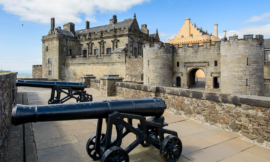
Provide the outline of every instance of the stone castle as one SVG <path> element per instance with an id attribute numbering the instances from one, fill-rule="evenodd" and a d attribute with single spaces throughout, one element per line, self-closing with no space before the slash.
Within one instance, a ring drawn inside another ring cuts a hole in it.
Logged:
<path id="1" fill-rule="evenodd" d="M 128 81 L 141 81 L 142 75 L 142 68 L 143 45 L 149 43 L 159 42 L 159 35 L 157 30 L 155 34 L 150 34 L 146 24 L 141 25 L 141 29 L 139 28 L 135 13 L 133 19 L 125 19 L 124 21 L 118 22 L 115 14 L 107 25 L 90 28 L 90 24 L 87 20 L 85 29 L 75 31 L 75 24 L 71 22 L 64 25 L 62 30 L 60 27 L 55 28 L 55 19 L 51 18 L 51 28 L 47 36 L 42 36 L 42 77 L 44 78 L 71 81 L 80 81 L 82 75 L 92 75 L 98 78 L 103 77 L 103 75 L 118 75 L 125 78 Z"/>
<path id="2" fill-rule="evenodd" d="M 213 35 L 197 27 L 190 22 L 190 19 L 186 19 L 185 23 L 177 35 L 166 43 L 160 41 L 158 33 L 150 34 L 146 24 L 141 25 L 140 30 L 135 13 L 133 18 L 118 22 L 115 14 L 108 25 L 101 26 L 90 28 L 90 24 L 87 20 L 85 29 L 75 31 L 75 25 L 71 22 L 64 25 L 62 30 L 60 27 L 55 28 L 55 21 L 53 17 L 51 20 L 51 28 L 47 36 L 42 36 L 42 71 L 40 66 L 33 65 L 33 76 L 40 76 L 42 72 L 42 78 L 54 79 L 68 81 L 80 81 L 83 76 L 90 76 L 97 79 L 107 75 L 117 75 L 124 78 L 124 81 L 139 82 L 147 85 L 151 85 L 188 88 L 195 83 L 195 74 L 197 70 L 202 70 L 205 75 L 205 90 L 209 91 L 236 94 L 251 95 L 270 96 L 270 39 L 264 39 L 262 35 L 244 35 L 244 39 L 238 39 L 238 36 L 232 36 L 227 39 L 225 30 L 224 37 L 220 40 L 218 37 L 218 25 L 215 23 L 215 34 Z"/>

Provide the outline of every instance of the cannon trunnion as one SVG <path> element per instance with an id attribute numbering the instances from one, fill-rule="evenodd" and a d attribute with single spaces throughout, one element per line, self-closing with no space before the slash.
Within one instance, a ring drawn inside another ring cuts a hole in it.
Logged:
<path id="1" fill-rule="evenodd" d="M 70 82 L 50 81 L 44 81 L 26 80 L 17 80 L 16 82 L 16 86 L 26 86 L 30 87 L 47 88 L 51 88 L 51 96 L 49 100 L 48 99 L 48 104 L 56 104 L 63 103 L 67 101 L 72 98 L 76 99 L 77 102 L 90 102 L 93 100 L 92 95 L 87 94 L 84 90 L 87 86 L 84 83 L 80 82 Z M 61 93 L 65 95 L 67 96 L 61 98 Z"/>
<path id="2" fill-rule="evenodd" d="M 174 162 L 178 160 L 182 152 L 182 145 L 181 141 L 178 137 L 177 132 L 163 128 L 169 124 L 164 122 L 164 118 L 162 115 L 166 108 L 165 102 L 160 98 L 143 98 L 144 99 L 109 100 L 98 102 L 88 102 L 73 104 L 49 105 L 32 106 L 30 105 L 16 105 L 12 111 L 12 124 L 17 125 L 30 122 L 67 120 L 86 119 L 98 119 L 96 134 L 90 137 L 86 145 L 86 150 L 89 156 L 94 160 L 101 160 L 102 162 L 109 161 L 129 161 L 128 153 L 132 151 L 137 146 L 140 144 L 144 147 L 152 145 L 160 150 L 160 156 L 166 161 Z M 133 133 L 137 137 L 129 146 L 124 149 L 120 147 L 123 139 L 128 133 Z M 107 125 L 106 134 L 102 133 L 103 118 L 106 119 Z M 113 140 L 111 139 L 113 126 L 116 128 L 117 137 Z M 139 120 L 139 124 L 136 126 L 133 125 L 133 120 Z M 145 116 L 153 116 L 147 119 L 146 120 Z M 165 133 L 170 135 L 164 137 Z"/>

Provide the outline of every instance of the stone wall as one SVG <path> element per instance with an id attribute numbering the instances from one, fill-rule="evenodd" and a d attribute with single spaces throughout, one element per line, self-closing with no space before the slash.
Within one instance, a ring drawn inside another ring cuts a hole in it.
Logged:
<path id="1" fill-rule="evenodd" d="M 32 78 L 42 78 L 42 65 L 32 65 Z"/>
<path id="2" fill-rule="evenodd" d="M 16 81 L 17 77 L 17 73 L 3 73 L 1 74 L 0 75 L 0 161 L 6 161 L 7 157 L 7 150 L 9 135 L 10 137 L 11 125 L 10 120 L 12 108 L 14 106 L 14 102 L 17 94 Z"/>
<path id="3" fill-rule="evenodd" d="M 127 98 L 160 97 L 165 100 L 168 109 L 172 111 L 176 114 L 182 115 L 206 123 L 228 130 L 232 132 L 240 133 L 244 136 L 256 142 L 265 144 L 268 147 L 270 147 L 270 128 L 269 130 L 270 120 L 269 116 L 270 114 L 270 98 L 259 96 L 236 95 L 223 93 L 218 93 L 185 89 L 180 88 L 162 87 L 147 85 L 141 85 L 132 83 L 116 82 L 117 90 L 117 96 Z"/>
<path id="4" fill-rule="evenodd" d="M 115 75 L 119 75 L 120 77 L 124 77 L 125 75 L 125 54 L 113 54 L 109 55 L 105 55 L 102 57 L 91 57 L 87 58 L 79 56 L 75 58 L 69 57 L 65 57 L 66 62 L 65 63 L 65 76 L 62 80 L 69 81 L 79 81 L 81 80 L 81 76 L 90 74 L 94 76 L 98 79 L 104 76 L 105 75 L 110 75 L 108 74 Z"/>
<path id="5" fill-rule="evenodd" d="M 135 56 L 128 56 L 130 57 L 126 57 L 126 73 L 125 80 L 136 82 L 143 82 L 143 58 L 142 56 L 138 56 L 136 59 Z"/>
<path id="6" fill-rule="evenodd" d="M 269 79 L 265 79 L 264 88 L 265 88 L 264 95 L 264 96 L 269 97 L 270 97 L 270 77 Z"/>
<path id="7" fill-rule="evenodd" d="M 100 90 L 100 80 L 98 79 L 91 79 L 90 87 L 95 89 Z"/>

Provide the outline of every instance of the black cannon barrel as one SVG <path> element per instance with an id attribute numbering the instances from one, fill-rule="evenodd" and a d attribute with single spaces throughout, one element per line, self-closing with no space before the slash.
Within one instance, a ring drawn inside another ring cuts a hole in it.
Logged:
<path id="1" fill-rule="evenodd" d="M 160 98 L 144 98 L 142 99 L 130 99 L 112 100 L 108 100 L 100 102 L 92 102 L 71 104 L 51 105 L 22 105 L 18 104 L 13 108 L 11 121 L 13 125 L 19 125 L 25 123 L 31 122 L 52 121 L 67 120 L 88 119 L 107 118 L 109 113 L 110 114 L 116 111 L 122 113 L 127 113 L 140 115 L 145 116 L 155 116 L 160 117 L 164 112 L 166 108 L 165 102 Z"/>
<path id="2" fill-rule="evenodd" d="M 52 81 L 43 81 L 27 80 L 17 80 L 16 82 L 16 86 L 26 86 L 33 87 L 48 88 L 52 88 L 56 86 L 66 86 L 76 90 L 83 90 L 87 87 L 84 83 L 80 82 L 68 82 Z"/>

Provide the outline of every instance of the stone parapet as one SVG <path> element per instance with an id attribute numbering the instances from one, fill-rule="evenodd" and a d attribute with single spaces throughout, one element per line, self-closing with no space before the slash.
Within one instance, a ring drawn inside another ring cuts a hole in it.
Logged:
<path id="1" fill-rule="evenodd" d="M 90 79 L 90 87 L 95 89 L 100 90 L 100 80 L 98 79 Z"/>
<path id="2" fill-rule="evenodd" d="M 4 73 L 0 74 L 0 161 L 7 161 L 7 153 L 8 141 L 10 136 L 11 130 L 10 115 L 11 117 L 12 107 L 14 106 L 17 93 L 16 82 L 17 77 L 17 73 Z"/>
<path id="3" fill-rule="evenodd" d="M 157 86 L 149 86 L 120 82 L 122 83 L 116 83 L 116 90 L 117 96 L 129 99 L 130 98 L 160 97 L 165 100 L 168 109 L 176 114 L 182 115 L 206 123 L 234 132 L 240 133 L 251 140 L 262 144 L 270 148 L 270 129 L 268 128 L 270 125 L 269 111 L 270 105 L 270 98 L 268 97 L 245 95 L 237 95 L 225 93 L 221 93 L 202 91 L 178 88 Z"/>
<path id="4" fill-rule="evenodd" d="M 104 77 L 100 78 L 101 82 L 100 87 L 101 94 L 107 97 L 108 96 L 116 96 L 116 88 L 115 83 L 118 82 L 122 82 L 123 78 L 121 77 Z"/>

